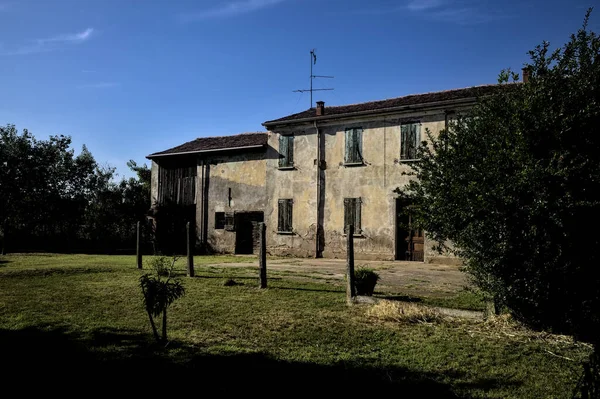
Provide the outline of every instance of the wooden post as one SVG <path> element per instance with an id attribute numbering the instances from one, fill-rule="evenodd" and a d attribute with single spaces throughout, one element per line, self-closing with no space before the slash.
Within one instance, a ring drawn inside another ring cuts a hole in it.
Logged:
<path id="1" fill-rule="evenodd" d="M 348 225 L 347 228 L 347 281 L 346 294 L 347 304 L 351 305 L 356 295 L 355 286 L 354 263 L 354 252 L 353 243 L 354 225 Z"/>
<path id="2" fill-rule="evenodd" d="M 260 222 L 259 225 L 259 276 L 260 288 L 267 288 L 267 276 L 266 253 L 266 227 L 265 223 Z"/>
<path id="3" fill-rule="evenodd" d="M 194 277 L 194 271 L 193 254 L 192 237 L 190 229 L 190 222 L 187 222 L 186 226 L 187 236 L 187 273 L 188 277 Z"/>
<path id="4" fill-rule="evenodd" d="M 136 255 L 137 267 L 138 269 L 142 269 L 142 255 L 140 246 L 141 236 L 140 225 L 140 221 L 138 221 L 137 224 L 137 230 L 136 251 Z"/>

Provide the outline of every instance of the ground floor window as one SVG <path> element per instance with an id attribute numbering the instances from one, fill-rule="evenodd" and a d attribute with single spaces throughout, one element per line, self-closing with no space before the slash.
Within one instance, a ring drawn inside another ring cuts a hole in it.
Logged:
<path id="1" fill-rule="evenodd" d="M 278 204 L 278 232 L 292 233 L 292 223 L 293 203 L 293 199 L 279 199 Z"/>
<path id="2" fill-rule="evenodd" d="M 344 233 L 348 234 L 347 233 L 347 225 L 354 225 L 354 234 L 361 234 L 361 205 L 362 201 L 361 198 L 344 198 Z"/>
<path id="3" fill-rule="evenodd" d="M 225 213 L 223 212 L 215 212 L 215 229 L 224 229 L 225 227 Z"/>

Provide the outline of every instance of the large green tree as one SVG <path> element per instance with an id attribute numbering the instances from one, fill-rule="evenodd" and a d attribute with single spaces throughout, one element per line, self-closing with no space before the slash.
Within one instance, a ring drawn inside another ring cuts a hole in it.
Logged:
<path id="1" fill-rule="evenodd" d="M 27 129 L 20 133 L 14 125 L 0 126 L 0 237 L 3 253 L 8 248 L 24 250 L 75 251 L 110 252 L 125 248 L 133 248 L 136 222 L 145 220 L 145 214 L 150 206 L 150 171 L 146 165 L 138 166 L 133 160 L 127 164 L 137 177 L 115 181 L 115 168 L 99 166 L 85 145 L 77 156 L 71 146 L 71 138 L 66 136 L 52 136 L 45 140 L 37 140 Z"/>
<path id="2" fill-rule="evenodd" d="M 490 293 L 517 318 L 530 326 L 571 334 L 598 345 L 600 336 L 600 166 L 600 40 L 587 26 L 590 10 L 581 29 L 562 47 L 552 51 L 546 41 L 529 53 L 531 60 L 526 66 L 529 73 L 529 83 L 509 83 L 509 77 L 517 78 L 508 70 L 501 74 L 498 94 L 481 100 L 468 114 L 461 115 L 435 138 L 430 134 L 419 150 L 421 161 L 412 165 L 415 179 L 398 191 L 416 203 L 415 217 L 442 250 L 452 251 L 464 259 L 465 268 L 478 286 Z"/>

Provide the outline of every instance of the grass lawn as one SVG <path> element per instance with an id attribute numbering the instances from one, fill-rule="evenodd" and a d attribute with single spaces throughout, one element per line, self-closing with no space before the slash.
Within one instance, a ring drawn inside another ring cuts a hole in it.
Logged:
<path id="1" fill-rule="evenodd" d="M 212 267 L 215 263 L 251 261 L 240 257 L 195 257 L 196 278 L 183 278 L 187 294 L 169 309 L 170 344 L 165 348 L 154 346 L 147 317 L 142 307 L 138 278 L 142 273 L 136 269 L 134 256 L 40 255 L 0 256 L 0 351 L 6 384 L 20 384 L 21 393 L 34 389 L 63 392 L 82 388 L 86 394 L 119 388 L 119 392 L 147 393 L 185 391 L 200 395 L 217 392 L 286 396 L 299 394 L 348 393 L 390 393 L 398 397 L 430 397 L 557 398 L 570 397 L 580 373 L 579 361 L 589 354 L 587 347 L 551 337 L 522 335 L 482 327 L 482 322 L 448 320 L 435 323 L 407 323 L 388 322 L 368 316 L 369 305 L 346 307 L 343 284 L 330 281 L 301 281 L 271 272 L 268 290 L 257 290 L 257 270 L 242 267 L 227 269 Z M 238 282 L 236 286 L 223 286 L 224 279 L 231 277 Z M 178 270 L 184 275 L 185 259 L 177 262 Z"/>

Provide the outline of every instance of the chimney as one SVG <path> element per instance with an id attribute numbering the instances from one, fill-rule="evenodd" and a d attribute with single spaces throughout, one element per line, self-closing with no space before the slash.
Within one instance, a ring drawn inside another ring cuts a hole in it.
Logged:
<path id="1" fill-rule="evenodd" d="M 528 67 L 524 67 L 522 70 L 522 79 L 523 83 L 528 83 L 530 78 L 530 68 Z"/>
<path id="2" fill-rule="evenodd" d="M 325 103 L 322 101 L 317 101 L 316 104 L 316 116 L 323 116 L 325 113 Z"/>

